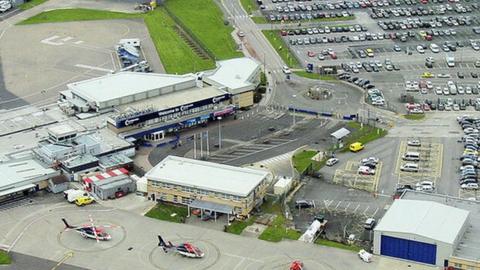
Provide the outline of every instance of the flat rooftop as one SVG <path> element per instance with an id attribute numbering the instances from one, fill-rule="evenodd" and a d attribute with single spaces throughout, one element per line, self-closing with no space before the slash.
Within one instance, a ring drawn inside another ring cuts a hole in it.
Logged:
<path id="1" fill-rule="evenodd" d="M 164 159 L 148 172 L 145 176 L 148 180 L 151 180 L 178 185 L 191 187 L 243 197 L 245 197 L 267 177 L 270 173 L 265 171 L 248 168 L 237 167 L 209 162 L 197 160 L 174 156 L 169 156 Z"/>
<path id="2" fill-rule="evenodd" d="M 450 244 L 454 244 L 457 237 L 468 220 L 469 211 L 449 206 L 438 202 L 412 199 L 403 199 L 401 200 L 395 200 L 386 213 L 375 228 L 375 231 L 390 232 L 397 232 L 417 235 L 423 237 Z"/>
<path id="3" fill-rule="evenodd" d="M 0 171 L 2 175 L 0 179 L 0 190 L 8 189 L 14 187 L 18 184 L 19 185 L 25 185 L 24 181 L 32 180 L 38 178 L 45 177 L 46 180 L 48 175 L 56 173 L 54 169 L 43 166 L 41 163 L 33 159 L 28 159 L 24 160 L 2 163 L 0 163 Z"/>
<path id="4" fill-rule="evenodd" d="M 120 106 L 117 107 L 121 111 L 126 111 L 130 108 L 132 109 L 136 109 L 148 107 L 152 107 L 158 110 L 163 110 L 184 105 L 188 104 L 202 100 L 208 99 L 222 95 L 227 94 L 227 92 L 211 86 L 206 87 L 195 87 L 183 90 L 172 92 L 167 94 L 154 97 L 135 102 Z"/>
<path id="5" fill-rule="evenodd" d="M 72 90 L 75 94 L 89 101 L 102 102 L 118 99 L 124 97 L 146 92 L 150 90 L 162 88 L 191 81 L 193 84 L 196 78 L 193 74 L 176 75 L 148 73 L 132 72 L 118 72 L 120 73 L 110 74 L 100 77 L 72 83 L 67 85 L 68 89 Z"/>
<path id="6" fill-rule="evenodd" d="M 253 85 L 253 83 L 249 81 L 250 77 L 256 72 L 260 65 L 256 60 L 246 57 L 241 58 L 236 58 L 217 62 L 217 69 L 214 70 L 211 75 L 206 75 L 206 82 L 211 81 L 228 88 L 234 92 L 235 89 L 238 89 Z"/>
<path id="7" fill-rule="evenodd" d="M 460 209 L 462 209 L 470 212 L 469 219 L 469 224 L 467 225 L 467 229 L 454 252 L 453 256 L 466 259 L 480 261 L 480 237 L 479 239 L 480 231 L 480 202 L 447 196 L 438 194 L 434 194 L 411 191 L 406 191 L 401 198 L 411 200 L 420 200 L 437 202 L 443 204 Z M 446 216 L 450 217 L 450 212 Z"/>
<path id="8" fill-rule="evenodd" d="M 61 125 L 56 125 L 48 127 L 47 129 L 48 133 L 49 133 L 57 137 L 59 137 L 63 136 L 77 133 L 77 130 L 73 127 L 67 124 L 59 124 Z"/>

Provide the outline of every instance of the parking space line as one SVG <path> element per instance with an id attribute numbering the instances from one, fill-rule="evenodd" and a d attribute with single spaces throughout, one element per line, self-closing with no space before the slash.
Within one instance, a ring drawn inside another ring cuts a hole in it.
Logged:
<path id="1" fill-rule="evenodd" d="M 370 206 L 367 205 L 366 209 L 363 211 L 363 215 L 366 215 L 366 213 L 370 207 Z"/>
<path id="2" fill-rule="evenodd" d="M 351 204 L 351 202 L 349 202 L 345 208 L 344 212 L 345 211 L 346 212 L 348 208 Z"/>
<path id="3" fill-rule="evenodd" d="M 357 205 L 353 212 L 356 213 L 357 211 L 360 206 L 360 204 L 357 204 Z"/>
<path id="4" fill-rule="evenodd" d="M 339 201 L 336 206 L 335 209 L 336 211 L 337 209 L 342 202 L 343 201 Z"/>
<path id="5" fill-rule="evenodd" d="M 377 213 L 379 209 L 378 206 L 372 215 L 373 218 Z"/>

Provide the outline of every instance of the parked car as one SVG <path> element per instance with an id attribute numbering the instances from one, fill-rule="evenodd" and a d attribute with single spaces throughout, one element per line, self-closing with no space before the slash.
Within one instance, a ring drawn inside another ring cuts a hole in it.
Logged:
<path id="1" fill-rule="evenodd" d="M 308 200 L 298 200 L 296 201 L 295 202 L 295 207 L 299 209 L 304 208 L 315 208 L 315 204 L 314 201 Z"/>
<path id="2" fill-rule="evenodd" d="M 373 175 L 375 174 L 375 170 L 367 166 L 360 166 L 357 171 L 359 173 L 357 174 L 366 175 Z"/>
<path id="3" fill-rule="evenodd" d="M 419 139 L 411 139 L 407 141 L 407 145 L 409 146 L 420 147 L 421 145 L 421 143 Z"/>
<path id="4" fill-rule="evenodd" d="M 331 158 L 327 160 L 326 163 L 327 166 L 332 166 L 338 163 L 339 159 L 337 158 Z"/>

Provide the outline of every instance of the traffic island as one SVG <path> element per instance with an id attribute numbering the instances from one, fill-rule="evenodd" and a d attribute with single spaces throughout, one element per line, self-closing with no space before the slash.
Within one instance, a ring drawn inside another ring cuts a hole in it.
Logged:
<path id="1" fill-rule="evenodd" d="M 0 250 L 0 265 L 6 265 L 11 264 L 12 261 L 10 256 L 9 255 L 6 251 Z"/>

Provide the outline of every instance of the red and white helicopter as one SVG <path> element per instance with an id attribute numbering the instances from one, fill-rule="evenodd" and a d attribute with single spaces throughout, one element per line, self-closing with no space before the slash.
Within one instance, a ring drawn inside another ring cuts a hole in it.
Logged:
<path id="1" fill-rule="evenodd" d="M 83 237 L 87 239 L 87 238 L 94 239 L 98 242 L 101 241 L 107 241 L 112 239 L 111 235 L 106 232 L 104 228 L 107 227 L 111 227 L 109 226 L 95 226 L 93 222 L 93 219 L 90 215 L 90 224 L 88 224 L 77 226 L 72 226 L 67 222 L 65 218 L 62 218 L 63 223 L 64 221 L 65 227 L 65 231 L 73 230 L 80 234 Z"/>
<path id="2" fill-rule="evenodd" d="M 204 257 L 204 253 L 198 248 L 191 244 L 186 242 L 178 245 L 173 245 L 169 240 L 167 244 L 159 234 L 158 237 L 159 241 L 158 246 L 162 247 L 162 248 L 166 254 L 169 251 L 173 251 L 178 253 L 182 255 L 183 256 L 191 258 L 200 258 Z"/>
<path id="3" fill-rule="evenodd" d="M 290 270 L 304 270 L 304 267 L 303 262 L 300 261 L 300 260 L 296 260 L 292 262 L 290 266 Z"/>

